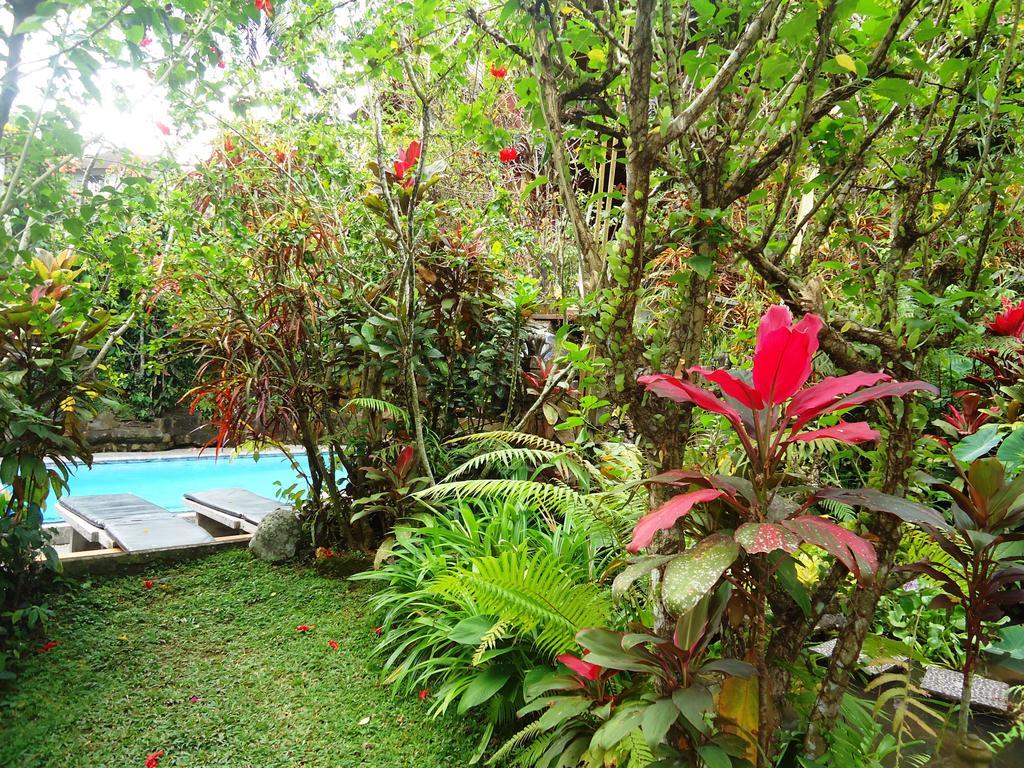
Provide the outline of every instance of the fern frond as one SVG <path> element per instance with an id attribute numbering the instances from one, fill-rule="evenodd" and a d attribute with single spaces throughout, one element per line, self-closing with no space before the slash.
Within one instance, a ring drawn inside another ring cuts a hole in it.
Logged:
<path id="1" fill-rule="evenodd" d="M 498 641 L 506 637 L 508 628 L 507 623 L 499 620 L 484 634 L 472 658 L 472 665 L 479 665 L 482 661 L 484 655 L 495 647 Z"/>
<path id="2" fill-rule="evenodd" d="M 566 572 L 558 558 L 544 551 L 533 554 L 524 548 L 519 550 L 509 550 L 495 556 L 473 558 L 467 568 L 454 570 L 437 581 L 433 588 L 445 596 L 456 598 L 469 597 L 482 613 L 495 616 L 522 637 L 530 639 L 539 651 L 551 657 L 576 648 L 576 633 L 583 628 L 604 626 L 611 609 L 610 597 L 607 592 L 586 580 L 586 574 L 577 575 Z"/>
<path id="3" fill-rule="evenodd" d="M 629 760 L 627 764 L 627 768 L 645 768 L 654 762 L 655 758 L 640 729 L 636 729 L 630 733 L 626 740 L 629 747 Z"/>
<path id="4" fill-rule="evenodd" d="M 538 738 L 545 731 L 545 727 L 539 720 L 535 720 L 514 734 L 506 741 L 502 745 L 491 757 L 486 764 L 493 765 L 501 761 L 514 751 L 521 748 L 526 744 Z"/>
<path id="5" fill-rule="evenodd" d="M 532 505 L 542 510 L 564 513 L 584 504 L 584 496 L 562 484 L 510 479 L 478 479 L 474 480 L 441 483 L 416 493 L 414 497 L 421 500 L 462 500 L 471 498 L 513 500 Z"/>
<path id="6" fill-rule="evenodd" d="M 451 472 L 444 479 L 446 483 L 456 480 L 461 476 L 489 465 L 493 465 L 505 469 L 512 469 L 527 465 L 553 464 L 557 466 L 560 461 L 564 462 L 571 454 L 564 451 L 556 452 L 532 448 L 508 448 L 500 450 L 492 451 L 479 454 L 466 461 Z"/>
<path id="7" fill-rule="evenodd" d="M 387 401 L 375 398 L 365 397 L 359 397 L 348 401 L 345 406 L 347 408 L 359 409 L 359 408 L 387 415 L 395 419 L 402 421 L 405 426 L 408 426 L 410 422 L 408 413 L 401 407 Z"/>
<path id="8" fill-rule="evenodd" d="M 554 452 L 564 452 L 566 449 L 564 445 L 537 435 L 512 431 L 505 431 L 497 430 L 458 437 L 451 439 L 448 443 L 497 441 L 512 446 L 519 446 Z"/>

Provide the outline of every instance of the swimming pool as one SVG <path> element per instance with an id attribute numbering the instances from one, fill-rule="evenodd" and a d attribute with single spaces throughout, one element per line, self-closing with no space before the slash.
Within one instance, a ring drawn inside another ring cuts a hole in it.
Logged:
<path id="1" fill-rule="evenodd" d="M 275 499 L 279 491 L 300 480 L 287 459 L 282 454 L 263 454 L 257 461 L 251 456 L 214 456 L 134 459 L 122 461 L 96 461 L 91 468 L 80 465 L 69 479 L 70 490 L 65 495 L 80 495 L 132 493 L 172 511 L 185 511 L 182 495 L 187 492 L 229 487 L 238 487 Z M 52 493 L 46 503 L 44 518 L 45 522 L 54 522 L 62 519 L 55 509 L 56 500 Z M 295 456 L 305 465 L 305 453 Z"/>

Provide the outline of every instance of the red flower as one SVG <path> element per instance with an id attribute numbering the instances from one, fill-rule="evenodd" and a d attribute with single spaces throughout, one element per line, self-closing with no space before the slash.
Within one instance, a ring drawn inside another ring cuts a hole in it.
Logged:
<path id="1" fill-rule="evenodd" d="M 328 643 L 329 647 L 333 650 L 335 650 L 335 651 L 339 649 L 339 643 L 335 640 L 331 639 Z"/>
<path id="2" fill-rule="evenodd" d="M 579 676 L 585 679 L 593 681 L 599 679 L 603 669 L 601 666 L 587 662 L 570 654 L 564 654 L 557 657 L 557 660 L 569 668 Z"/>
<path id="3" fill-rule="evenodd" d="M 374 629 L 374 631 L 377 637 L 381 637 L 383 633 L 383 626 L 379 626 Z"/>
<path id="4" fill-rule="evenodd" d="M 429 690 L 425 689 L 421 689 L 423 690 L 420 690 L 418 695 L 419 695 L 420 700 L 425 700 L 428 698 L 429 694 Z"/>
<path id="5" fill-rule="evenodd" d="M 145 764 L 145 768 L 157 768 L 160 760 L 165 754 L 165 750 L 159 750 L 149 754 L 146 759 Z"/>
<path id="6" fill-rule="evenodd" d="M 224 69 L 226 65 L 223 59 L 218 59 L 217 66 L 222 69 Z"/>
<path id="7" fill-rule="evenodd" d="M 170 127 L 160 121 L 156 121 L 155 124 L 162 134 L 169 135 L 171 131 Z"/>
<path id="8" fill-rule="evenodd" d="M 302 633 L 306 633 L 312 630 L 314 626 L 301 624 L 296 627 L 296 631 Z"/>
<path id="9" fill-rule="evenodd" d="M 269 16 L 271 16 L 273 12 L 273 9 L 271 0 L 254 0 L 254 5 L 256 9 L 265 12 Z"/>
<path id="10" fill-rule="evenodd" d="M 275 158 L 278 164 L 282 164 L 286 161 L 287 157 L 286 153 L 278 149 L 275 154 Z"/>
<path id="11" fill-rule="evenodd" d="M 1024 339 L 1024 300 L 1013 306 L 1005 296 L 1002 300 L 1004 308 L 1003 312 L 992 319 L 986 326 L 994 335 L 1009 336 Z"/>
<path id="12" fill-rule="evenodd" d="M 395 175 L 400 180 L 404 178 L 406 173 L 416 165 L 420 158 L 422 145 L 419 140 L 413 140 L 410 144 L 407 149 L 398 151 L 398 159 L 394 164 Z"/>
<path id="13" fill-rule="evenodd" d="M 513 147 L 507 147 L 509 148 L 504 148 L 499 151 L 499 160 L 504 163 L 508 163 L 514 161 L 518 156 L 518 151 Z"/>
<path id="14" fill-rule="evenodd" d="M 500 79 L 504 79 L 507 74 L 507 70 L 505 67 L 501 67 L 491 66 L 490 72 L 495 78 Z"/>
<path id="15" fill-rule="evenodd" d="M 45 653 L 57 647 L 60 644 L 56 641 L 47 641 L 39 650 L 39 654 Z"/>
<path id="16" fill-rule="evenodd" d="M 147 34 L 141 39 L 139 43 L 140 47 L 145 48 L 149 46 L 153 41 Z"/>
<path id="17" fill-rule="evenodd" d="M 144 588 L 148 590 L 149 589 L 153 588 L 155 584 L 155 582 L 151 580 L 145 580 L 143 583 Z"/>
<path id="18" fill-rule="evenodd" d="M 194 704 L 199 702 L 201 698 L 196 695 L 191 695 L 189 698 L 190 703 Z"/>

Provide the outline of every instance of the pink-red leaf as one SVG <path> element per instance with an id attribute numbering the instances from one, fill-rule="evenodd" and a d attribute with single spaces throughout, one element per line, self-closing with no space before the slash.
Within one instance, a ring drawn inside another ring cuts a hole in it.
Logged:
<path id="1" fill-rule="evenodd" d="M 853 444 L 865 442 L 877 441 L 880 437 L 880 433 L 870 427 L 867 422 L 850 422 L 840 421 L 838 425 L 810 431 L 799 434 L 792 439 L 799 442 L 809 442 L 821 439 L 833 439 L 844 443 Z"/>
<path id="2" fill-rule="evenodd" d="M 779 549 L 792 553 L 796 551 L 800 543 L 800 538 L 794 533 L 777 524 L 769 523 L 744 523 L 735 531 L 734 538 L 749 554 L 772 552 Z"/>
<path id="3" fill-rule="evenodd" d="M 695 373 L 719 385 L 723 393 L 733 398 L 752 410 L 758 410 L 763 408 L 765 404 L 764 400 L 760 393 L 741 379 L 722 369 L 711 370 L 700 367 L 694 367 L 687 370 L 691 374 Z"/>
<path id="4" fill-rule="evenodd" d="M 822 326 L 821 318 L 814 314 L 807 314 L 794 325 L 791 312 L 784 305 L 774 305 L 763 315 L 758 331 L 753 366 L 753 380 L 755 389 L 768 403 L 777 404 L 789 399 L 809 379 L 812 369 L 812 360 L 818 348 L 818 334 Z"/>
<path id="5" fill-rule="evenodd" d="M 692 403 L 705 410 L 726 416 L 737 430 L 743 429 L 739 412 L 708 391 L 673 376 L 658 374 L 639 377 L 638 382 L 649 391 L 659 396 L 681 403 Z"/>
<path id="6" fill-rule="evenodd" d="M 901 396 L 916 391 L 924 391 L 937 395 L 939 390 L 929 383 L 922 381 L 899 382 L 895 381 L 887 381 L 858 391 L 833 402 L 819 411 L 818 416 L 883 398 Z"/>
<path id="7" fill-rule="evenodd" d="M 798 417 L 797 429 L 821 413 L 823 409 L 840 397 L 848 395 L 860 389 L 885 381 L 890 381 L 891 377 L 883 373 L 856 372 L 842 377 L 829 377 L 797 393 L 793 398 L 786 411 L 787 418 Z"/>
<path id="8" fill-rule="evenodd" d="M 578 675 L 588 680 L 594 681 L 599 678 L 603 669 L 601 666 L 587 662 L 570 654 L 561 654 L 556 659 Z"/>
<path id="9" fill-rule="evenodd" d="M 877 568 L 877 557 L 871 544 L 856 534 L 823 517 L 811 515 L 806 515 L 783 521 L 781 524 L 800 537 L 803 541 L 823 549 L 833 555 L 841 562 L 860 580 L 867 576 L 872 575 Z"/>
<path id="10" fill-rule="evenodd" d="M 722 495 L 722 491 L 715 489 L 704 489 L 675 496 L 656 510 L 643 517 L 634 528 L 632 539 L 627 548 L 628 552 L 635 553 L 649 545 L 657 531 L 671 528 L 678 520 L 689 512 L 696 504 L 713 500 Z"/>

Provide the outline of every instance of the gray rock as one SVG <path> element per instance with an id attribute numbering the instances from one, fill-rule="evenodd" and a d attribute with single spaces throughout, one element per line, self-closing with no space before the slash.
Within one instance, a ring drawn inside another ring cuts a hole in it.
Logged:
<path id="1" fill-rule="evenodd" d="M 250 551 L 258 558 L 270 563 L 281 563 L 294 557 L 302 534 L 301 525 L 294 511 L 288 507 L 281 507 L 268 514 L 259 524 L 249 546 Z"/>

